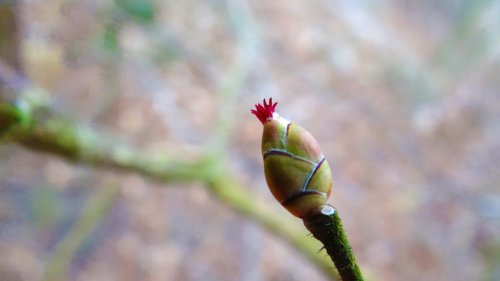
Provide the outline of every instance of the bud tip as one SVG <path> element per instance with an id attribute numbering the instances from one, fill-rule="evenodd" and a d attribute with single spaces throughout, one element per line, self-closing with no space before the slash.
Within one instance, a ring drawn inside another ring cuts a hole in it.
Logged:
<path id="1" fill-rule="evenodd" d="M 272 98 L 269 98 L 269 102 L 268 104 L 264 98 L 262 106 L 260 103 L 255 105 L 256 110 L 252 108 L 251 113 L 255 115 L 261 122 L 263 124 L 267 121 L 272 119 L 273 118 L 273 114 L 275 111 L 275 107 L 277 106 L 277 102 L 276 101 L 273 105 Z"/>

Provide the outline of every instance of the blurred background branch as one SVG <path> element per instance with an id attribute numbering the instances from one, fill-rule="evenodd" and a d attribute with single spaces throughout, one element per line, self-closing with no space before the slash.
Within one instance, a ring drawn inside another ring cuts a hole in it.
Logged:
<path id="1" fill-rule="evenodd" d="M 82 214 L 70 231 L 57 247 L 47 265 L 43 280 L 49 281 L 64 280 L 68 280 L 68 272 L 73 258 L 78 250 L 96 227 L 108 213 L 119 194 L 119 189 L 116 183 L 109 183 L 99 188 L 92 198 L 85 205 Z"/>
<path id="2" fill-rule="evenodd" d="M 17 20 L 17 1 L 0 1 L 0 30 L 2 31 L 0 34 L 0 58 L 1 58 L 14 69 L 19 69 L 21 65 L 20 60 L 19 54 L 20 46 L 20 39 L 19 37 L 20 27 Z"/>

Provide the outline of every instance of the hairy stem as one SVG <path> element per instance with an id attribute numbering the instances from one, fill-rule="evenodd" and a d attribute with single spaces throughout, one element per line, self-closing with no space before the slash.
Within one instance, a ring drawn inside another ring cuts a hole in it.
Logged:
<path id="1" fill-rule="evenodd" d="M 334 263 L 343 281 L 360 281 L 364 280 L 357 264 L 348 240 L 337 211 L 331 205 L 322 205 L 317 211 L 317 212 L 303 220 L 306 227 L 313 235 L 317 239 L 321 241 L 324 245 L 324 247 Z"/>

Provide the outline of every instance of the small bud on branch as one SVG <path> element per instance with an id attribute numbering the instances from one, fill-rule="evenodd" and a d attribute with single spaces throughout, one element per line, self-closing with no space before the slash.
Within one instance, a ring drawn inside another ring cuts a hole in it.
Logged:
<path id="1" fill-rule="evenodd" d="M 262 152 L 264 160 L 264 169 L 267 183 L 273 196 L 290 212 L 299 218 L 303 218 L 320 206 L 325 204 L 331 192 L 332 184 L 332 178 L 329 166 L 314 137 L 304 129 L 280 116 L 275 111 L 277 102 L 273 103 L 272 98 L 268 102 L 264 99 L 262 104 L 255 105 L 256 110 L 250 110 L 260 120 L 264 127 L 262 141 Z"/>
<path id="2" fill-rule="evenodd" d="M 311 231 L 314 237 L 321 241 L 338 270 L 341 277 L 344 281 L 362 281 L 363 278 L 355 259 L 338 215 L 334 208 L 326 203 L 332 188 L 332 175 L 325 157 L 321 152 L 318 143 L 312 135 L 301 127 L 279 116 L 275 111 L 277 104 L 270 98 L 268 103 L 264 98 L 263 103 L 255 105 L 256 109 L 250 111 L 263 123 L 262 151 L 266 181 L 273 196 L 292 214 L 302 219 L 307 229 Z"/>

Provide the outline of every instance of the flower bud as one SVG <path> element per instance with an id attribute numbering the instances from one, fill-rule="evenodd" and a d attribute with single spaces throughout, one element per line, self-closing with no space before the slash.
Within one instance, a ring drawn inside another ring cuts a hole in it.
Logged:
<path id="1" fill-rule="evenodd" d="M 268 104 L 265 99 L 262 104 L 257 104 L 255 110 L 251 110 L 263 124 L 262 151 L 264 162 L 264 170 L 267 183 L 272 194 L 289 212 L 298 217 L 303 218 L 316 209 L 325 204 L 330 194 L 332 186 L 332 178 L 329 166 L 319 147 L 318 143 L 312 135 L 301 127 L 279 116 L 275 111 L 276 103 L 272 103 L 271 97 Z"/>

